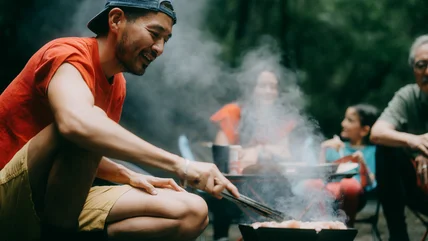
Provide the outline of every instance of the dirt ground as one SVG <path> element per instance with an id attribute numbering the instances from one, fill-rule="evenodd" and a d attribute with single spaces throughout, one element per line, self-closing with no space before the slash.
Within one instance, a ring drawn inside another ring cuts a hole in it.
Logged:
<path id="1" fill-rule="evenodd" d="M 410 236 L 410 240 L 420 241 L 426 229 L 417 217 L 410 211 L 406 210 L 407 223 L 408 227 L 408 231 Z M 354 241 L 369 241 L 373 240 L 371 234 L 371 225 L 367 224 L 356 224 L 354 228 L 358 229 L 358 234 Z M 378 228 L 380 232 L 383 241 L 388 241 L 388 233 L 385 220 L 383 216 L 382 210 L 381 209 L 379 219 Z M 363 218 L 369 216 L 374 213 L 375 207 L 375 202 L 370 201 L 362 211 L 358 214 L 357 219 Z M 213 230 L 210 224 L 205 231 L 198 239 L 198 241 L 213 241 L 212 234 Z M 229 241 L 237 241 L 240 237 L 240 232 L 237 225 L 233 225 L 230 229 L 229 236 Z"/>

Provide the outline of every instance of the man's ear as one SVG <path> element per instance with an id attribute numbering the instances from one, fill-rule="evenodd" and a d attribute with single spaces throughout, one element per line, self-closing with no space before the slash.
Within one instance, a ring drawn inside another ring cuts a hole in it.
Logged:
<path id="1" fill-rule="evenodd" d="M 110 10 L 108 17 L 109 28 L 111 32 L 116 33 L 117 33 L 120 28 L 121 25 L 126 21 L 125 16 L 125 15 L 122 9 L 118 8 L 112 8 L 114 9 Z"/>

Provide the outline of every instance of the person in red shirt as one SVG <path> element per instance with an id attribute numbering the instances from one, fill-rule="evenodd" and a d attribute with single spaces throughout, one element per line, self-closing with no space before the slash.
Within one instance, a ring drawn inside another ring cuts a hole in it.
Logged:
<path id="1" fill-rule="evenodd" d="M 282 89 L 280 74 L 271 67 L 255 65 L 251 70 L 251 77 L 245 79 L 245 83 L 241 86 L 243 91 L 241 98 L 234 102 L 226 104 L 222 107 L 210 117 L 211 122 L 217 127 L 217 132 L 213 143 L 218 146 L 240 145 L 242 148 L 240 152 L 240 169 L 244 170 L 252 174 L 258 174 L 267 172 L 271 175 L 275 175 L 271 172 L 263 169 L 264 163 L 268 162 L 283 161 L 292 156 L 288 147 L 289 136 L 296 126 L 297 122 L 291 112 L 283 106 L 284 100 L 288 100 L 286 95 Z M 241 213 L 234 204 L 228 203 L 222 200 L 208 199 L 209 207 L 213 214 L 213 239 L 216 241 L 228 240 L 229 236 L 228 233 L 230 225 L 233 219 L 240 216 Z M 270 189 L 261 184 L 261 189 Z M 265 202 L 270 200 L 262 200 Z M 256 165 L 258 163 L 262 165 Z"/>
<path id="2" fill-rule="evenodd" d="M 105 9 L 89 22 L 88 27 L 97 34 L 97 38 L 61 38 L 49 42 L 33 55 L 24 68 L 0 96 L 0 233 L 4 240 L 75 240 L 78 231 L 104 231 L 111 240 L 188 240 L 196 238 L 205 228 L 208 221 L 206 204 L 200 197 L 186 192 L 171 179 L 165 179 L 139 174 L 111 161 L 108 157 L 132 161 L 137 164 L 147 164 L 176 174 L 186 183 L 218 197 L 225 188 L 238 197 L 238 191 L 213 164 L 189 161 L 147 143 L 118 124 L 126 91 L 125 81 L 122 71 L 142 76 L 149 64 L 162 54 L 165 44 L 171 36 L 172 26 L 177 20 L 170 0 L 116 0 L 107 2 Z M 125 185 L 91 187 L 95 177 Z"/>
<path id="3" fill-rule="evenodd" d="M 218 128 L 214 142 L 217 145 L 240 145 L 244 148 L 241 152 L 241 162 L 242 168 L 255 164 L 260 156 L 266 157 L 275 156 L 283 158 L 290 158 L 290 152 L 288 149 L 288 137 L 291 131 L 296 127 L 295 114 L 283 106 L 285 98 L 285 94 L 281 92 L 280 85 L 280 81 L 277 73 L 269 68 L 264 68 L 260 70 L 255 69 L 256 77 L 254 80 L 248 80 L 243 87 L 244 91 L 241 100 L 231 103 L 225 105 L 209 118 Z"/>

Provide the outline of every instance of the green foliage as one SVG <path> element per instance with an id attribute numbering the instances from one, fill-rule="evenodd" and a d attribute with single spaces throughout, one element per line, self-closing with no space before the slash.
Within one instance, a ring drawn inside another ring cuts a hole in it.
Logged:
<path id="1" fill-rule="evenodd" d="M 328 137 L 339 131 L 341 119 L 347 106 L 361 102 L 371 103 L 383 110 L 397 89 L 406 84 L 414 82 L 411 70 L 407 64 L 408 51 L 414 38 L 425 33 L 428 16 L 425 12 L 428 6 L 428 2 L 419 0 L 405 1 L 381 0 L 374 1 L 370 0 L 331 0 L 327 1 L 305 0 L 213 0 L 217 4 L 212 4 L 207 19 L 216 19 L 216 21 L 207 21 L 208 30 L 213 33 L 223 45 L 222 58 L 232 66 L 238 65 L 240 56 L 259 43 L 261 36 L 270 35 L 278 42 L 283 52 L 283 63 L 285 67 L 297 69 L 300 74 L 300 84 L 303 91 L 308 97 L 309 104 L 306 111 L 316 119 Z"/>

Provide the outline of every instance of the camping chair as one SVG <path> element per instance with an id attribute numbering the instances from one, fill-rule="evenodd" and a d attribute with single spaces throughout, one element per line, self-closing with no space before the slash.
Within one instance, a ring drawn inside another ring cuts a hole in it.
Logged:
<path id="1" fill-rule="evenodd" d="M 354 223 L 357 223 L 370 224 L 371 226 L 372 241 L 380 241 L 382 240 L 378 229 L 378 225 L 379 215 L 381 204 L 379 199 L 378 199 L 376 194 L 377 194 L 376 190 L 373 190 L 366 194 L 367 201 L 371 200 L 375 200 L 376 202 L 376 207 L 374 213 L 370 216 L 359 219 L 357 218 Z"/>
<path id="2" fill-rule="evenodd" d="M 426 229 L 425 234 L 424 232 L 422 239 L 421 237 L 421 241 L 425 241 L 428 235 L 428 218 L 425 216 L 424 216 L 417 211 L 411 208 L 409 208 L 413 213 L 421 222 L 425 227 Z"/>
<path id="3" fill-rule="evenodd" d="M 375 200 L 376 202 L 376 206 L 375 211 L 371 216 L 355 220 L 355 223 L 361 223 L 370 224 L 372 228 L 372 237 L 373 241 L 381 241 L 381 238 L 380 233 L 377 226 L 379 217 L 380 208 L 381 204 L 379 199 L 377 197 L 377 190 L 373 190 L 365 194 L 368 202 L 370 200 Z M 367 172 L 367 170 L 361 166 L 360 169 L 360 173 L 362 185 L 365 186 L 368 182 L 369 177 L 363 174 Z M 347 156 L 335 161 L 334 163 L 340 164 L 341 163 L 345 163 L 350 161 L 353 162 L 358 162 L 357 160 L 350 157 L 351 156 Z"/>

